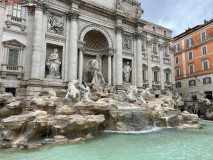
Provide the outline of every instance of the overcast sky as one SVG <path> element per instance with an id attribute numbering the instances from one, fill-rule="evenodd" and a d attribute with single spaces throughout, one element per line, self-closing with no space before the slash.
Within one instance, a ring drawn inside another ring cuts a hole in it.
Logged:
<path id="1" fill-rule="evenodd" d="M 143 14 L 142 18 L 146 20 L 157 24 L 168 28 L 173 30 L 173 36 L 175 36 L 183 32 L 189 27 L 191 28 L 204 22 L 204 18 L 208 20 L 213 19 L 213 0 L 139 0 L 141 3 L 144 10 L 144 14 Z"/>

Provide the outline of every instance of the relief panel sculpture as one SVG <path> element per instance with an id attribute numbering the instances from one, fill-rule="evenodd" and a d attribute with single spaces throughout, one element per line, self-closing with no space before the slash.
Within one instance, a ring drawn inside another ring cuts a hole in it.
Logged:
<path id="1" fill-rule="evenodd" d="M 59 34 L 63 34 L 63 21 L 62 17 L 59 17 L 52 14 L 50 14 L 48 22 L 48 31 L 50 32 Z"/>
<path id="2" fill-rule="evenodd" d="M 124 35 L 123 38 L 123 49 L 126 50 L 130 50 L 131 48 L 131 37 L 129 36 Z"/>

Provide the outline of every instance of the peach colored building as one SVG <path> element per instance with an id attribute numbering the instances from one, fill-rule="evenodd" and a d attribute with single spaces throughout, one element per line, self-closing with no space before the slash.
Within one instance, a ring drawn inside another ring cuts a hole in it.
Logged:
<path id="1" fill-rule="evenodd" d="M 174 43 L 174 60 L 176 87 L 177 91 L 183 96 L 184 100 L 193 100 L 193 96 L 198 92 L 206 94 L 206 97 L 212 100 L 213 96 L 213 83 L 212 85 L 213 77 L 213 19 L 209 21 L 205 20 L 203 25 L 199 25 L 194 27 L 187 30 L 183 33 L 175 37 L 174 38 L 175 42 Z"/>

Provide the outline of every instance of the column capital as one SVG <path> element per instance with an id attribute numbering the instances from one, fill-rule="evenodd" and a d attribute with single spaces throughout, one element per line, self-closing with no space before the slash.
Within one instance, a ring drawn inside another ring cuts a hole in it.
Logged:
<path id="1" fill-rule="evenodd" d="M 137 31 L 134 33 L 134 37 L 136 40 L 140 39 L 141 40 L 143 36 L 144 36 L 142 31 Z"/>
<path id="2" fill-rule="evenodd" d="M 164 44 L 160 43 L 158 45 L 159 50 L 162 51 L 164 47 Z"/>
<path id="3" fill-rule="evenodd" d="M 107 56 L 109 57 L 114 56 L 114 49 L 109 49 L 109 51 L 110 52 L 106 53 L 106 57 Z"/>
<path id="4" fill-rule="evenodd" d="M 78 41 L 78 49 L 83 52 L 85 51 L 85 49 L 84 44 L 87 42 Z"/>
<path id="5" fill-rule="evenodd" d="M 69 20 L 76 20 L 77 21 L 80 15 L 80 13 L 78 11 L 72 10 L 71 11 L 66 13 L 68 21 Z"/>
<path id="6" fill-rule="evenodd" d="M 116 25 L 115 28 L 115 32 L 118 33 L 123 33 L 123 29 L 124 30 L 122 25 Z"/>
<path id="7" fill-rule="evenodd" d="M 30 15 L 34 15 L 36 10 L 42 11 L 42 12 L 46 13 L 46 11 L 47 11 L 49 7 L 48 6 L 45 2 L 42 2 L 38 0 L 35 0 L 31 3 L 35 5 L 35 7 L 31 6 L 26 7 L 28 8 L 28 14 Z M 29 2 L 23 1 L 22 4 L 23 5 L 27 4 Z"/>

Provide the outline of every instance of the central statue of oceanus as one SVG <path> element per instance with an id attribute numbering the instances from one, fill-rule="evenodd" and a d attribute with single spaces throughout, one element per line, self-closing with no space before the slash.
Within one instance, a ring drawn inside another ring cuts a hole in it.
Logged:
<path id="1" fill-rule="evenodd" d="M 99 65 L 98 61 L 100 60 L 100 56 L 98 55 L 97 54 L 96 59 L 92 59 L 88 61 L 87 66 L 90 67 L 93 78 L 91 83 L 94 84 L 98 85 L 102 83 L 106 84 L 105 80 L 104 79 L 103 75 L 99 67 Z"/>

